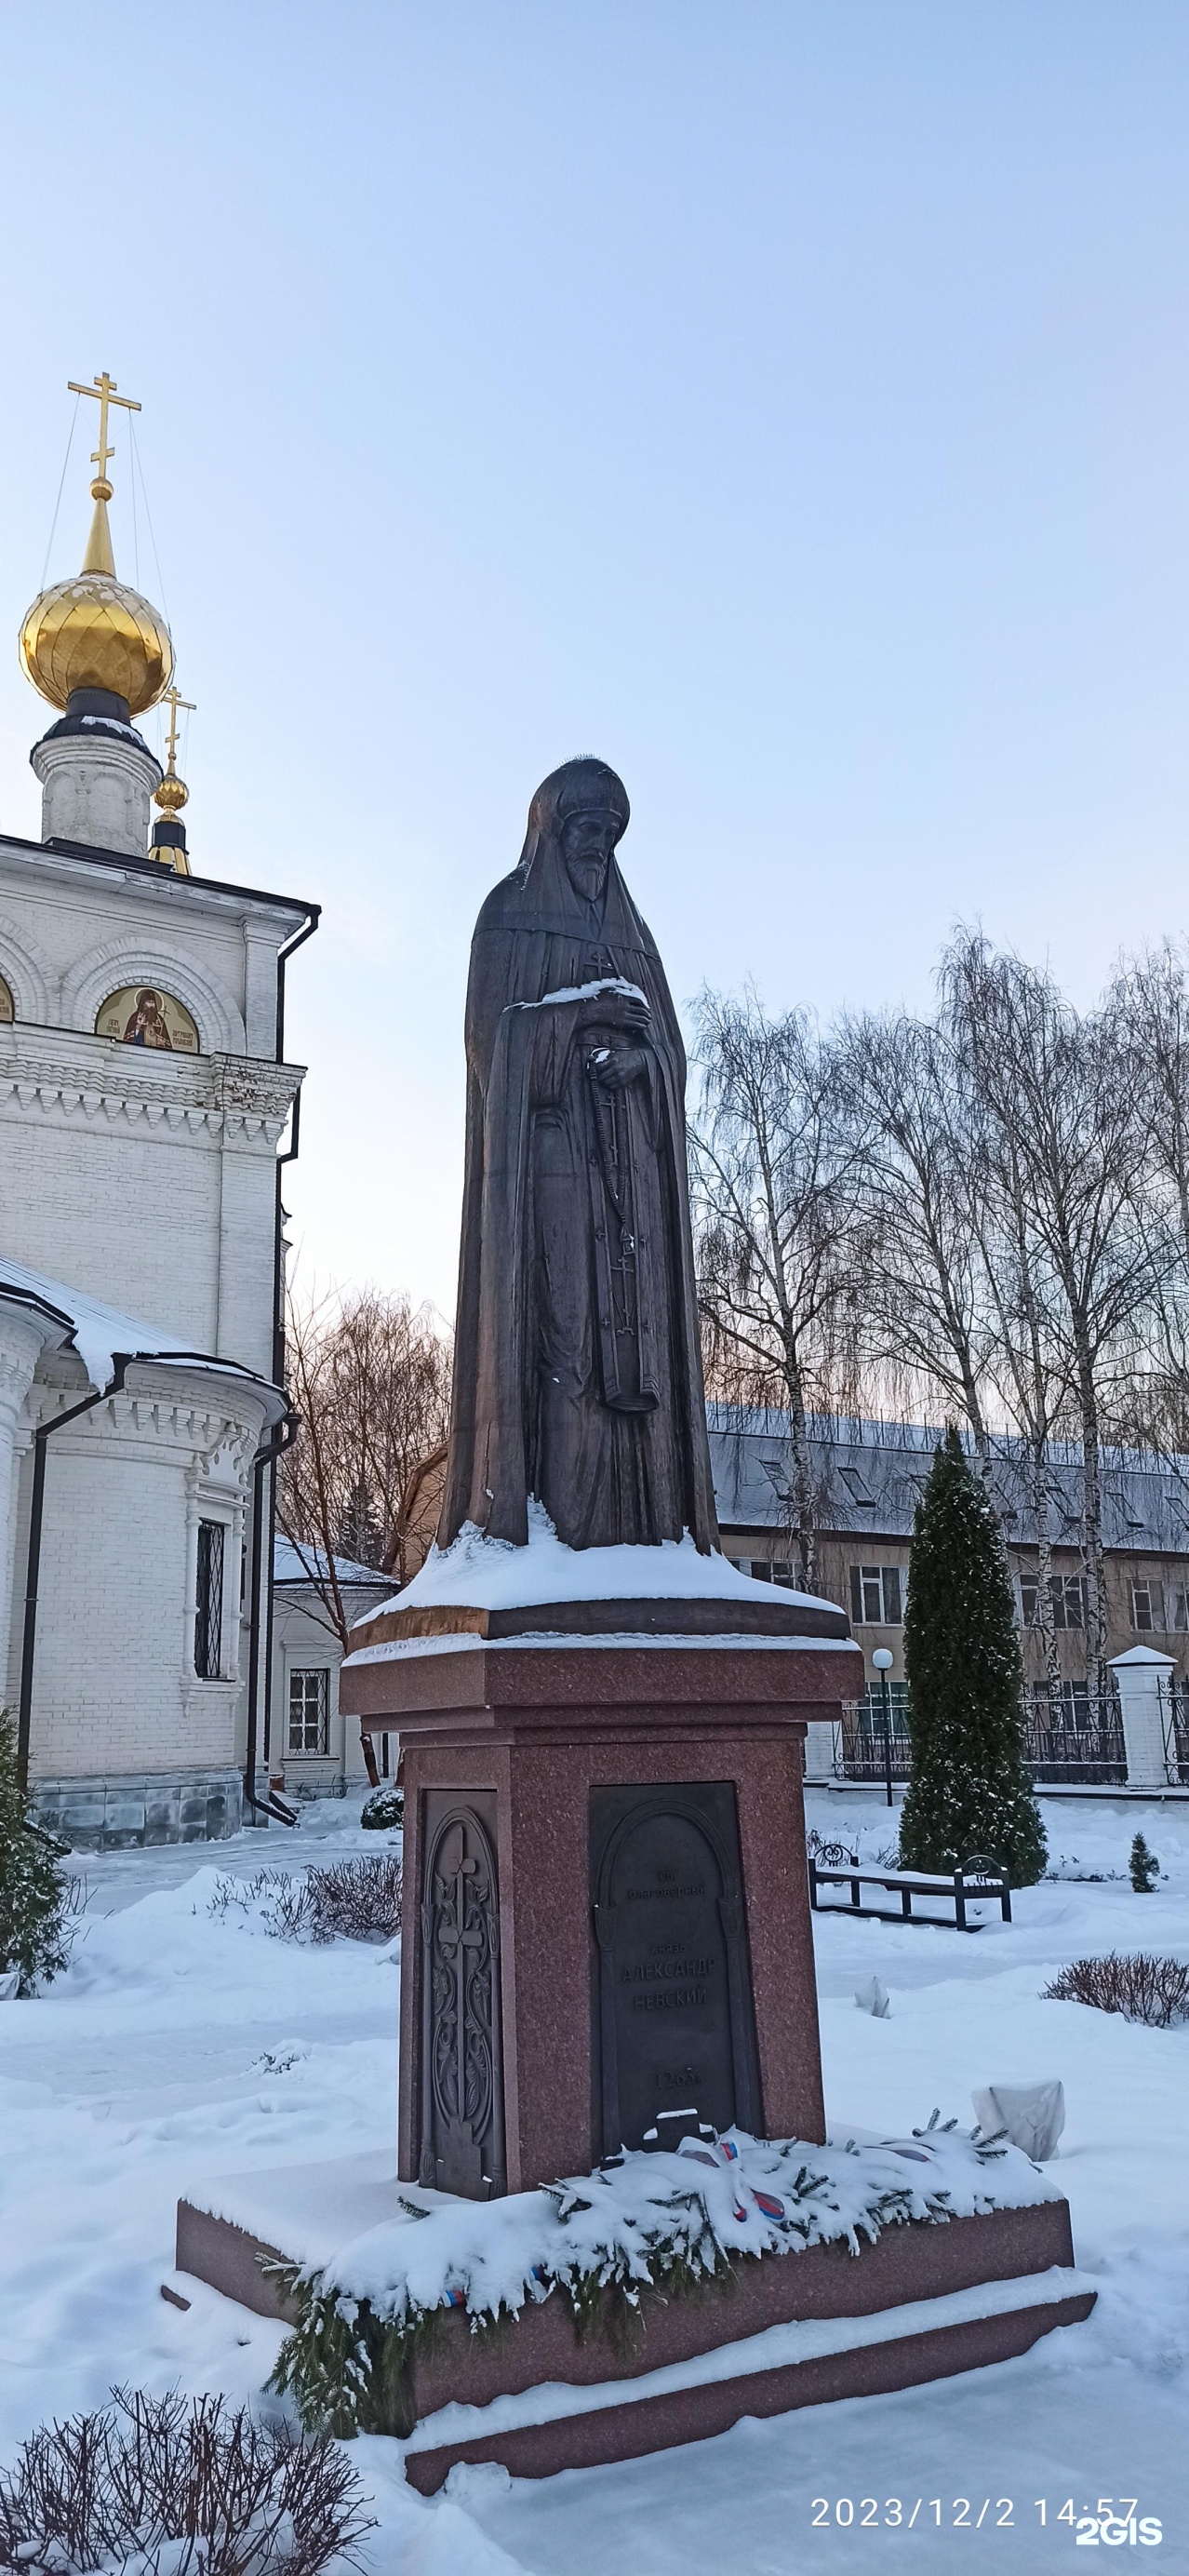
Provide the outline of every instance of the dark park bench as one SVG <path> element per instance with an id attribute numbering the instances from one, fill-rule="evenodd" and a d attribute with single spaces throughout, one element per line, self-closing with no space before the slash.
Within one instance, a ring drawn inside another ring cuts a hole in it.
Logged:
<path id="1" fill-rule="evenodd" d="M 1008 1877 L 996 1863 L 982 1856 L 973 1856 L 951 1874 L 891 1870 L 859 1864 L 856 1854 L 825 1864 L 812 1851 L 807 1855 L 811 1908 L 825 1913 L 947 1927 L 951 1919 L 958 1930 L 976 1932 L 982 1924 L 967 1919 L 967 1904 L 974 1898 L 999 1902 L 1004 1922 L 1012 1921 Z M 863 1903 L 863 1889 L 875 1888 L 900 1899 L 898 1912 L 880 1903 Z M 913 1896 L 952 1906 L 953 1914 L 913 1913 Z M 848 1888 L 847 1899 L 820 1901 L 822 1888 Z"/>

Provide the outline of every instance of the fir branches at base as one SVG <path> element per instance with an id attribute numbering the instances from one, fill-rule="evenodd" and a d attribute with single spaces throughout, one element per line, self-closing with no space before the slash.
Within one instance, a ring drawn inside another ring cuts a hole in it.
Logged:
<path id="1" fill-rule="evenodd" d="M 269 2386 L 291 2397 L 307 2431 L 344 2437 L 373 2432 L 406 2438 L 424 2414 L 425 2370 L 449 2336 L 460 2387 L 466 2378 L 466 2336 L 517 2337 L 545 2301 L 560 2302 L 578 2343 L 593 2343 L 606 2357 L 606 2376 L 627 2374 L 650 2315 L 673 2302 L 732 2296 L 749 2265 L 834 2245 L 858 2255 L 888 2228 L 975 2216 L 1058 2197 L 1036 2167 L 1010 2145 L 939 2126 L 937 2114 L 908 2140 L 817 2148 L 798 2141 L 757 2141 L 736 2130 L 684 2153 L 628 2154 L 615 2166 L 535 2192 L 477 2205 L 432 2194 L 402 2199 L 405 2217 L 367 2232 L 322 2270 L 267 2261 L 295 2321 Z"/>

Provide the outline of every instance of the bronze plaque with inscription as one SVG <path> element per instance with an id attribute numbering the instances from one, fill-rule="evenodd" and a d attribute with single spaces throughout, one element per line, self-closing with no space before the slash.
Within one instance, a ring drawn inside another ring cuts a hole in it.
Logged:
<path id="1" fill-rule="evenodd" d="M 594 1947 L 594 2111 L 599 2153 L 673 2143 L 700 2126 L 759 2128 L 761 2116 L 735 1796 L 731 1783 L 597 1788 L 591 1792 L 590 1851 Z"/>

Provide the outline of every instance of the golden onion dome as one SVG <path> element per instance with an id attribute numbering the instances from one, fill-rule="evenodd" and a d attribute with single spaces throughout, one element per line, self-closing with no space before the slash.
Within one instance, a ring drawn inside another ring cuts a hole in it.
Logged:
<path id="1" fill-rule="evenodd" d="M 83 568 L 78 575 L 49 587 L 34 601 L 22 622 L 19 653 L 28 678 L 48 703 L 64 711 L 74 690 L 103 690 L 125 700 L 132 717 L 154 705 L 170 684 L 174 656 L 169 630 L 159 611 L 135 590 L 116 579 L 106 509 L 112 486 L 99 478 L 91 486 L 96 508 Z"/>
<path id="2" fill-rule="evenodd" d="M 188 788 L 171 766 L 154 792 L 153 801 L 164 814 L 172 817 L 179 813 L 187 803 L 189 798 Z"/>

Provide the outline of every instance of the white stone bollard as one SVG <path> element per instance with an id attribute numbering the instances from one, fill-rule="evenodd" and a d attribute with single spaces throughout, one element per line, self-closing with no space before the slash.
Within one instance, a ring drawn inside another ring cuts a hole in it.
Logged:
<path id="1" fill-rule="evenodd" d="M 809 1721 L 806 1728 L 804 1779 L 807 1786 L 823 1785 L 841 1776 L 842 1756 L 840 1724 L 832 1721 Z"/>
<path id="2" fill-rule="evenodd" d="M 1110 1660 L 1118 1688 L 1127 1763 L 1127 1788 L 1149 1791 L 1167 1788 L 1169 1779 L 1166 1735 L 1167 1703 L 1161 1687 L 1174 1672 L 1174 1658 L 1142 1645 Z"/>

